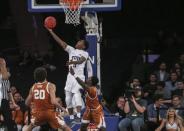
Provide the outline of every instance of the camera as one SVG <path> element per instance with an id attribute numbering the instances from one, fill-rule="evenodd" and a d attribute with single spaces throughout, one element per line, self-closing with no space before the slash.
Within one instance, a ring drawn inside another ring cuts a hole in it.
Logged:
<path id="1" fill-rule="evenodd" d="M 136 88 L 126 90 L 125 93 L 125 97 L 129 99 L 130 98 L 133 96 L 136 97 L 138 97 L 142 94 L 136 94 L 140 92 L 141 92 L 141 88 L 139 87 L 134 87 Z"/>

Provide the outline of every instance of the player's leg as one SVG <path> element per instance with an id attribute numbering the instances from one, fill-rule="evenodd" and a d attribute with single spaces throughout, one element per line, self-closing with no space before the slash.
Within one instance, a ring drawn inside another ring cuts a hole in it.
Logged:
<path id="1" fill-rule="evenodd" d="M 67 127 L 67 125 L 62 117 L 60 116 L 59 115 L 57 112 L 49 111 L 47 113 L 48 121 L 49 125 L 54 129 L 60 129 L 64 131 L 72 131 L 68 125 Z"/>
<path id="2" fill-rule="evenodd" d="M 100 131 L 105 131 L 106 129 L 106 125 L 103 112 L 101 108 L 100 110 L 98 110 L 92 111 L 91 116 L 92 114 L 92 120 L 96 126 L 99 130 Z"/>
<path id="3" fill-rule="evenodd" d="M 70 120 L 74 120 L 73 109 L 72 101 L 73 95 L 74 94 L 68 91 L 65 91 L 65 101 L 67 106 L 68 112 L 70 116 Z"/>
<path id="4" fill-rule="evenodd" d="M 46 116 L 47 114 L 45 112 L 39 111 L 35 111 L 35 112 L 31 114 L 31 123 L 23 128 L 25 129 L 21 131 L 32 131 L 36 130 L 36 131 L 41 128 L 38 126 L 42 124 L 40 123 L 45 123 L 46 119 L 47 119 Z M 35 128 L 34 130 L 32 129 Z"/>
<path id="5" fill-rule="evenodd" d="M 82 123 L 81 124 L 80 131 L 87 131 L 87 128 L 90 122 L 90 110 L 88 110 L 86 109 L 84 113 L 81 121 Z"/>
<path id="6" fill-rule="evenodd" d="M 23 131 L 32 131 L 33 128 L 36 127 L 35 122 L 36 121 L 40 119 L 39 115 L 40 116 L 39 114 L 38 116 L 39 112 L 36 112 L 32 114 L 31 117 L 31 123 L 29 125 L 25 125 L 22 130 Z"/>
<path id="7" fill-rule="evenodd" d="M 83 102 L 81 101 L 83 101 L 81 95 L 81 93 L 79 92 L 75 93 L 74 92 L 74 97 L 76 108 L 77 114 L 77 118 L 81 119 L 81 112 L 82 104 Z"/>

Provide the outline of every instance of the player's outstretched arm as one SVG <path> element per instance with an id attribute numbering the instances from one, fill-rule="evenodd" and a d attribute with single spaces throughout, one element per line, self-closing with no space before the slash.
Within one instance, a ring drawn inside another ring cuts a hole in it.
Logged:
<path id="1" fill-rule="evenodd" d="M 87 70 L 88 78 L 92 76 L 93 76 L 93 70 L 92 65 L 89 59 L 90 58 L 88 58 L 86 66 Z"/>
<path id="2" fill-rule="evenodd" d="M 75 73 L 72 67 L 70 67 L 70 71 L 71 75 L 73 75 L 79 84 L 85 89 L 87 89 L 89 87 L 84 81 L 79 78 L 80 77 L 75 76 Z"/>
<path id="3" fill-rule="evenodd" d="M 62 39 L 58 37 L 52 29 L 46 28 L 49 32 L 51 35 L 60 46 L 64 49 L 67 47 L 67 43 L 62 40 Z"/>

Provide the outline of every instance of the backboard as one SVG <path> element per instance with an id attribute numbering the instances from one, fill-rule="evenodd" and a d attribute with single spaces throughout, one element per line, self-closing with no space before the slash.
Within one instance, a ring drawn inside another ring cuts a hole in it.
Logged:
<path id="1" fill-rule="evenodd" d="M 116 11 L 121 10 L 122 4 L 122 0 L 84 0 L 81 10 L 82 12 L 89 11 L 103 12 L 108 11 Z M 59 0 L 28 0 L 28 11 L 31 12 L 62 12 L 64 11 L 62 6 L 60 5 L 59 4 Z"/>

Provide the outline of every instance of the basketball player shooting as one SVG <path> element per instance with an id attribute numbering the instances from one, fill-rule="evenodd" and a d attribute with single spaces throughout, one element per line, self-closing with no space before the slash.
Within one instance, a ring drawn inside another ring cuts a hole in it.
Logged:
<path id="1" fill-rule="evenodd" d="M 86 83 L 77 76 L 74 71 L 72 67 L 70 69 L 71 76 L 72 74 L 73 76 L 77 81 L 84 89 L 86 92 L 86 109 L 83 115 L 82 122 L 81 126 L 80 131 L 87 131 L 88 124 L 91 122 L 93 122 L 95 125 L 98 130 L 99 128 L 99 131 L 104 131 L 106 130 L 105 126 L 106 127 L 102 105 L 100 103 L 98 99 L 97 90 L 97 88 L 96 87 L 99 81 L 97 77 L 93 76 L 88 78 L 86 82 Z"/>
<path id="2" fill-rule="evenodd" d="M 85 80 L 84 71 L 85 65 L 89 56 L 88 52 L 84 51 L 87 49 L 88 49 L 89 44 L 88 43 L 86 40 L 79 40 L 75 46 L 75 48 L 74 48 L 70 46 L 61 39 L 54 33 L 52 29 L 47 28 L 50 33 L 52 36 L 56 41 L 69 55 L 69 59 L 68 64 L 70 69 L 71 66 L 74 70 L 76 74 L 80 79 Z M 80 91 L 82 88 L 78 83 L 74 77 L 69 72 L 67 76 L 67 78 L 65 88 L 65 100 L 68 110 L 70 117 L 70 122 L 71 122 L 75 119 L 73 111 L 76 105 L 77 114 L 76 121 L 80 120 L 81 116 L 82 99 Z M 72 104 L 72 100 L 75 100 L 75 105 Z"/>
<path id="3" fill-rule="evenodd" d="M 45 68 L 39 67 L 40 68 L 36 68 L 34 72 L 34 78 L 36 82 L 32 87 L 30 90 L 29 94 L 25 102 L 27 106 L 31 106 L 31 102 L 33 105 L 33 110 L 31 114 L 31 124 L 25 129 L 22 131 L 31 131 L 34 127 L 39 126 L 40 126 L 43 124 L 47 123 L 54 129 L 61 129 L 65 131 L 72 131 L 65 123 L 63 119 L 59 117 L 59 115 L 55 110 L 56 107 L 62 109 L 64 108 L 57 102 L 56 95 L 55 96 L 56 89 L 55 84 L 51 83 L 46 80 L 47 74 L 47 72 Z"/>

